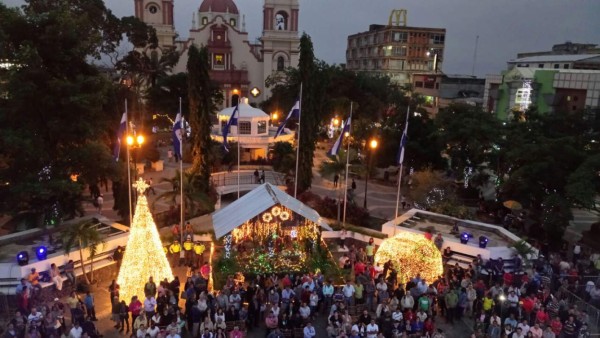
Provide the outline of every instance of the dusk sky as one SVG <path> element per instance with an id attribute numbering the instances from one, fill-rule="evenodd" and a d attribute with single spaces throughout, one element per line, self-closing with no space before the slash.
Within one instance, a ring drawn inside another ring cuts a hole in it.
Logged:
<path id="1" fill-rule="evenodd" d="M 594 0 L 377 0 L 300 0 L 300 31 L 306 31 L 312 38 L 316 56 L 329 63 L 345 63 L 345 52 L 348 35 L 368 30 L 369 24 L 386 24 L 391 10 L 404 8 L 408 10 L 408 26 L 447 28 L 446 48 L 443 72 L 450 74 L 471 74 L 476 35 L 479 35 L 479 44 L 475 73 L 480 76 L 490 73 L 497 73 L 506 68 L 506 61 L 515 57 L 518 52 L 549 50 L 555 44 L 567 41 L 600 44 L 600 1 Z M 262 0 L 236 0 L 240 13 L 246 15 L 246 28 L 252 41 L 259 36 L 262 29 Z M 175 16 L 176 28 L 181 38 L 187 38 L 192 19 L 192 14 L 199 6 L 202 0 L 175 0 Z M 104 0 L 117 16 L 133 16 L 133 0 Z M 9 7 L 22 4 L 21 0 L 3 0 Z"/>

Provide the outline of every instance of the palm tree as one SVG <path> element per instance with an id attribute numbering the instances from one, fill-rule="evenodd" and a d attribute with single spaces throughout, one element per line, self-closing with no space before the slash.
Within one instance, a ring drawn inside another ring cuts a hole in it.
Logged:
<path id="1" fill-rule="evenodd" d="M 104 237 L 97 229 L 97 224 L 88 220 L 83 222 L 72 224 L 66 230 L 61 233 L 65 254 L 68 254 L 77 244 L 80 256 L 81 267 L 85 280 L 88 285 L 94 282 L 94 268 L 93 270 L 94 256 L 96 255 L 99 245 L 104 245 L 105 241 Z M 83 250 L 89 250 L 90 264 L 90 279 L 86 274 L 83 256 Z"/>
<path id="2" fill-rule="evenodd" d="M 189 172 L 184 172 L 183 177 L 183 186 L 184 204 L 188 215 L 194 215 L 199 207 L 202 211 L 212 211 L 213 206 L 208 195 L 198 189 L 198 183 L 199 177 L 193 173 Z M 162 178 L 160 182 L 167 182 L 171 184 L 173 188 L 171 191 L 164 192 L 157 196 L 152 205 L 154 207 L 155 203 L 161 200 L 169 200 L 174 206 L 177 202 L 177 198 L 181 196 L 181 188 L 180 184 L 181 180 L 181 171 L 176 170 L 175 176 L 171 178 Z"/>

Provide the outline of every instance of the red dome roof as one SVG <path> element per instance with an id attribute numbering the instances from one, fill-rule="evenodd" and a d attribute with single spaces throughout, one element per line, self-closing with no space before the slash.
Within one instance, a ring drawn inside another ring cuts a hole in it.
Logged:
<path id="1" fill-rule="evenodd" d="M 202 4 L 200 5 L 199 12 L 215 12 L 224 13 L 239 14 L 236 4 L 231 0 L 203 0 Z"/>

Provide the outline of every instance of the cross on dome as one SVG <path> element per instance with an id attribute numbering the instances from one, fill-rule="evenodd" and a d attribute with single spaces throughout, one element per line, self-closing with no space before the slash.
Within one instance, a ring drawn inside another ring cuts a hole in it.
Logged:
<path id="1" fill-rule="evenodd" d="M 137 182 L 132 185 L 138 192 L 138 193 L 143 194 L 149 186 L 145 181 L 144 179 L 140 177 Z"/>

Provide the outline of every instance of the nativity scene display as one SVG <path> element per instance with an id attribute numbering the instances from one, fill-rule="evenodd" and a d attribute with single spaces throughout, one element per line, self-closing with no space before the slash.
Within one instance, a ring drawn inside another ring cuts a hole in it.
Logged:
<path id="1" fill-rule="evenodd" d="M 230 252 L 230 257 L 236 259 L 241 270 L 246 272 L 259 274 L 308 271 L 307 262 L 311 254 L 315 253 L 321 241 L 319 225 L 281 205 L 277 204 L 242 224 L 225 237 L 225 250 Z"/>

